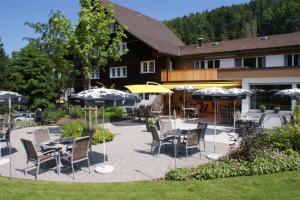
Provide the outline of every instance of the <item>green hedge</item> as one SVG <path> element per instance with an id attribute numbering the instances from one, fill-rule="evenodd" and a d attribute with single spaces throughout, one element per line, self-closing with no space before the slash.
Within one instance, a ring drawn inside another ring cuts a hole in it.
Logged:
<path id="1" fill-rule="evenodd" d="M 165 177 L 168 180 L 184 181 L 187 180 L 203 180 L 221 178 L 241 176 L 250 176 L 255 175 L 268 174 L 277 172 L 286 171 L 296 170 L 300 169 L 300 157 L 298 153 L 293 151 L 280 152 L 272 151 L 270 152 L 266 152 L 261 155 L 257 156 L 253 161 L 239 161 L 232 159 L 216 162 L 218 163 L 210 163 L 202 165 L 196 168 L 181 168 L 174 170 L 168 172 Z"/>

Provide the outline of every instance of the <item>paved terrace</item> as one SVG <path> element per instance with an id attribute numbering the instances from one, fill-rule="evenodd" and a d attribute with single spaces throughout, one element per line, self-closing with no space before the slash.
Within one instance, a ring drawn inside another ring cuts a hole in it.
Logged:
<path id="1" fill-rule="evenodd" d="M 122 182 L 144 180 L 149 180 L 164 177 L 165 173 L 175 167 L 174 156 L 172 146 L 162 147 L 162 151 L 159 157 L 151 155 L 150 148 L 152 140 L 151 133 L 147 132 L 144 124 L 127 121 L 111 123 L 105 124 L 105 127 L 110 129 L 115 135 L 114 140 L 106 144 L 107 150 L 107 163 L 115 166 L 115 171 L 110 174 L 98 174 L 94 172 L 94 167 L 103 162 L 103 144 L 99 144 L 93 147 L 95 162 L 91 164 L 91 174 L 88 173 L 87 165 L 82 165 L 81 169 L 75 171 L 75 182 Z M 24 176 L 23 170 L 26 162 L 26 157 L 24 149 L 19 138 L 24 138 L 33 140 L 33 136 L 32 131 L 42 127 L 32 127 L 30 128 L 17 129 L 12 132 L 11 142 L 13 147 L 12 154 L 12 176 L 17 178 L 34 179 L 34 175 L 36 171 L 35 167 L 28 170 L 27 176 Z M 209 125 L 207 130 L 206 139 L 206 147 L 205 151 L 201 142 L 201 158 L 198 150 L 193 151 L 187 162 L 184 150 L 178 155 L 177 163 L 177 167 L 192 166 L 196 166 L 200 164 L 210 162 L 204 156 L 213 151 L 213 143 L 214 125 Z M 41 169 L 38 178 L 39 180 L 58 181 L 73 182 L 71 169 L 63 169 L 61 174 L 57 175 L 55 169 Z M 225 154 L 229 149 L 230 141 L 227 133 L 230 127 L 218 126 L 217 149 L 217 153 Z M 177 128 L 182 128 L 187 129 L 196 127 L 198 121 L 194 120 L 183 121 L 178 119 L 176 123 Z M 51 139 L 60 138 L 59 127 L 49 127 Z M 9 164 L 0 166 L 0 172 L 1 176 L 9 176 Z M 9 157 L 6 145 L 1 143 L 3 156 Z M 55 162 L 48 164 L 55 167 Z"/>

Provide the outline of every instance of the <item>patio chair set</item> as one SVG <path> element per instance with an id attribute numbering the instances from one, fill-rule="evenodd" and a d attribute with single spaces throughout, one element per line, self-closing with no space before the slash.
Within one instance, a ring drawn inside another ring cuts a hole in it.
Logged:
<path id="1" fill-rule="evenodd" d="M 170 144 L 173 146 L 174 152 L 177 156 L 177 149 L 178 150 L 183 147 L 185 149 L 186 159 L 188 159 L 189 155 L 189 149 L 193 149 L 198 148 L 200 152 L 200 160 L 201 158 L 201 154 L 200 143 L 202 140 L 205 150 L 205 133 L 207 128 L 207 124 L 199 122 L 197 126 L 197 128 L 189 130 L 182 130 L 178 129 L 176 130 L 172 130 L 172 125 L 170 120 L 165 120 L 160 123 L 160 131 L 158 131 L 156 126 L 150 126 L 152 137 L 151 152 L 154 152 L 154 147 L 157 146 L 158 148 L 157 156 L 159 156 L 161 149 L 162 146 L 166 144 Z M 180 148 L 178 148 L 177 147 L 175 151 L 175 145 Z"/>
<path id="2" fill-rule="evenodd" d="M 163 105 L 159 107 L 155 106 L 146 106 L 142 105 L 137 108 L 133 107 L 126 107 L 126 111 L 128 116 L 133 120 L 142 121 L 146 121 L 150 118 L 155 118 L 161 116 L 163 112 Z"/>
<path id="3" fill-rule="evenodd" d="M 92 150 L 92 142 L 95 131 L 91 130 L 84 129 L 80 138 L 67 140 L 62 139 L 58 142 L 51 142 L 50 135 L 48 129 L 38 129 L 33 132 L 34 142 L 30 140 L 24 139 L 20 139 L 23 145 L 25 150 L 27 159 L 26 162 L 26 166 L 24 170 L 24 174 L 27 175 L 27 169 L 36 166 L 37 168 L 35 178 L 36 179 L 38 178 L 40 167 L 43 164 L 50 161 L 55 161 L 56 165 L 57 174 L 60 174 L 61 168 L 61 162 L 64 161 L 69 164 L 73 174 L 73 179 L 75 179 L 74 169 L 74 165 L 77 165 L 83 161 L 87 161 L 90 174 L 90 163 L 89 154 Z M 28 166 L 30 162 L 33 163 L 33 166 Z M 94 163 L 94 155 L 92 159 Z"/>

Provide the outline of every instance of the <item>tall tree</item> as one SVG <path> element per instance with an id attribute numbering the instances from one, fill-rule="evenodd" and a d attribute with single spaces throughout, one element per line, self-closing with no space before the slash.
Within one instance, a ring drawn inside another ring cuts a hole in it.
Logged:
<path id="1" fill-rule="evenodd" d="M 70 43 L 74 38 L 74 32 L 72 26 L 71 21 L 66 18 L 64 14 L 58 11 L 55 12 L 51 11 L 49 19 L 47 23 L 24 23 L 34 29 L 36 33 L 41 36 L 37 38 L 26 38 L 31 43 L 41 46 L 42 48 L 48 55 L 55 65 L 54 66 L 54 74 L 60 88 L 67 88 L 72 86 L 72 75 L 74 71 L 74 66 L 72 61 L 69 57 L 71 47 Z"/>
<path id="2" fill-rule="evenodd" d="M 0 37 L 0 79 L 1 81 L 0 90 L 9 89 L 8 83 L 6 78 L 7 68 L 7 67 L 9 63 L 9 58 L 5 52 L 4 48 L 4 44 L 2 42 Z"/>
<path id="3" fill-rule="evenodd" d="M 53 73 L 53 67 L 54 63 L 50 60 L 48 56 L 40 47 L 35 44 L 30 43 L 19 52 L 14 52 L 12 56 L 12 62 L 10 68 L 9 66 L 7 77 L 9 81 L 14 83 L 13 90 L 21 94 L 29 97 L 29 103 L 31 107 L 35 108 L 39 107 L 44 108 L 49 107 L 51 102 L 54 102 L 57 92 L 57 84 L 54 78 Z"/>
<path id="4" fill-rule="evenodd" d="M 79 15 L 79 23 L 73 28 L 71 21 L 66 18 L 61 12 L 52 12 L 50 17 L 48 23 L 36 23 L 38 24 L 26 23 L 31 27 L 35 29 L 36 33 L 41 35 L 37 38 L 30 38 L 43 47 L 56 65 L 55 69 L 59 72 L 65 72 L 66 77 L 70 77 L 68 73 L 75 70 L 71 66 L 75 66 L 79 70 L 85 81 L 85 89 L 90 87 L 90 78 L 91 69 L 104 67 L 109 61 L 117 61 L 121 59 L 122 53 L 119 52 L 119 48 L 122 43 L 122 39 L 126 37 L 125 32 L 124 34 L 125 27 L 119 24 L 117 29 L 112 35 L 111 26 L 116 22 L 113 16 L 114 15 L 113 8 L 111 4 L 105 7 L 99 0 L 80 0 L 81 8 Z M 71 59 L 73 65 L 70 64 Z"/>

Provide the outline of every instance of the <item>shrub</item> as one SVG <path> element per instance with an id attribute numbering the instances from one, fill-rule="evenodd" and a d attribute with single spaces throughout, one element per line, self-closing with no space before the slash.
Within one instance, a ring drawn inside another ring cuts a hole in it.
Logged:
<path id="1" fill-rule="evenodd" d="M 81 134 L 83 130 L 84 126 L 84 122 L 82 121 L 72 121 L 70 122 L 66 122 L 63 126 L 62 130 L 62 134 L 63 138 L 77 138 L 81 137 Z"/>
<path id="2" fill-rule="evenodd" d="M 46 110 L 42 111 L 42 119 L 44 124 L 56 123 L 59 120 L 64 118 L 68 116 L 66 111 L 62 110 Z"/>
<path id="3" fill-rule="evenodd" d="M 84 122 L 80 120 L 74 120 L 64 123 L 62 130 L 62 134 L 63 138 L 77 138 L 81 137 L 82 132 L 84 128 Z M 102 143 L 103 143 L 103 132 L 101 128 L 98 128 L 95 135 L 94 134 L 93 144 Z M 114 135 L 109 129 L 105 129 L 104 134 L 105 132 L 105 141 L 108 142 L 112 141 L 114 139 Z"/>
<path id="4" fill-rule="evenodd" d="M 264 144 L 262 145 L 267 145 L 271 147 L 280 149 L 281 150 L 287 150 L 291 149 L 300 152 L 300 125 L 298 124 L 290 124 L 292 125 L 287 125 L 281 128 L 279 128 L 274 131 L 270 131 L 266 134 L 264 136 Z"/>
<path id="5" fill-rule="evenodd" d="M 118 107 L 114 106 L 112 107 L 106 108 L 104 113 L 104 117 L 105 121 L 116 120 L 121 119 L 123 116 L 123 111 L 121 107 Z M 98 118 L 101 119 L 102 119 L 103 115 L 102 110 L 99 110 L 98 114 Z"/>
<path id="6" fill-rule="evenodd" d="M 93 144 L 102 143 L 104 142 L 103 137 L 103 132 L 102 128 L 98 128 L 95 135 L 93 140 Z M 108 129 L 104 129 L 105 137 L 105 141 L 108 142 L 112 141 L 114 138 L 114 134 Z"/>
<path id="7" fill-rule="evenodd" d="M 82 108 L 78 107 L 73 107 L 69 109 L 68 113 L 71 118 L 76 118 L 74 119 L 81 118 L 82 118 L 84 114 L 84 112 Z"/>
<path id="8" fill-rule="evenodd" d="M 300 169 L 300 157 L 298 153 L 291 150 L 290 151 L 282 152 L 276 151 L 264 152 L 256 157 L 253 161 L 246 161 L 244 160 L 238 161 L 234 159 L 230 159 L 222 161 L 215 163 L 210 163 L 202 165 L 196 168 L 188 169 L 181 168 L 168 172 L 165 177 L 168 180 L 174 180 L 178 181 L 189 180 L 203 180 L 221 178 L 241 176 L 250 176 L 255 175 L 268 174 L 283 171 L 287 171 L 296 170 Z"/>

